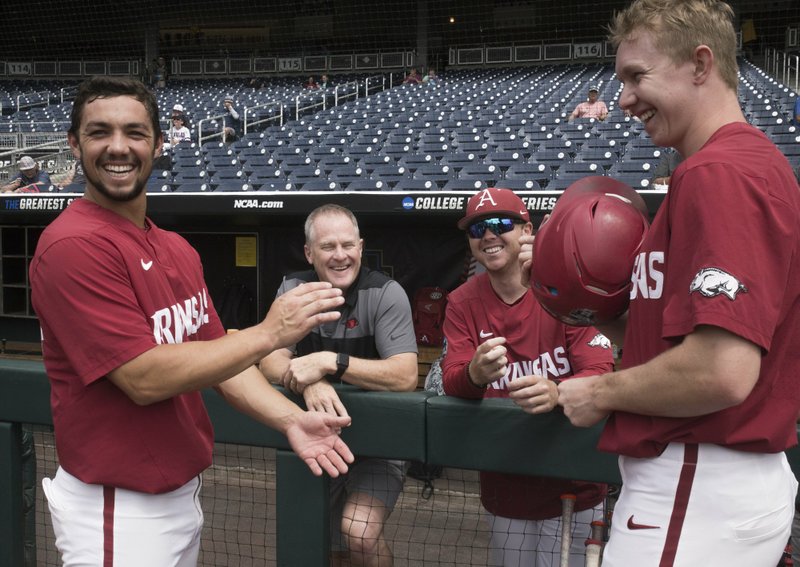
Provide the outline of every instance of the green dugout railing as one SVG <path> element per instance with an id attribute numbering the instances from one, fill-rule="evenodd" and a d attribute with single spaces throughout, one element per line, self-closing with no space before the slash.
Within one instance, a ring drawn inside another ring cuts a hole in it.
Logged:
<path id="1" fill-rule="evenodd" d="M 527 415 L 508 400 L 470 401 L 434 396 L 426 392 L 400 393 L 367 392 L 346 385 L 336 387 L 354 422 L 341 435 L 356 455 L 424 461 L 430 464 L 477 470 L 488 470 L 619 483 L 616 456 L 595 450 L 600 428 L 576 428 L 558 411 L 539 416 Z M 218 442 L 276 448 L 277 508 L 277 564 L 282 565 L 327 565 L 329 544 L 328 503 L 328 477 L 314 477 L 290 449 L 285 437 L 239 413 L 229 406 L 213 391 L 205 392 L 205 401 L 213 421 Z M 41 361 L 0 360 L 0 567 L 14 567 L 23 564 L 24 532 L 21 423 L 52 425 L 49 406 L 49 385 Z M 787 452 L 794 471 L 800 470 L 800 450 L 794 449 Z"/>

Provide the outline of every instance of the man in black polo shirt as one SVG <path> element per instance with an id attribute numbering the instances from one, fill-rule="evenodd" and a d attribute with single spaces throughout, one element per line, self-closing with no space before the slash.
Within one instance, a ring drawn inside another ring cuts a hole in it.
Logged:
<path id="1" fill-rule="evenodd" d="M 348 414 L 331 383 L 344 382 L 369 390 L 396 391 L 413 391 L 417 384 L 417 349 L 410 304 L 405 292 L 399 284 L 382 273 L 361 267 L 363 244 L 356 219 L 349 209 L 328 203 L 312 211 L 305 222 L 305 257 L 314 269 L 286 276 L 278 291 L 278 296 L 304 282 L 326 281 L 343 290 L 346 299 L 340 319 L 336 323 L 315 328 L 303 339 L 292 347 L 274 352 L 261 361 L 260 368 L 267 378 L 303 396 L 308 409 L 344 416 Z M 335 566 L 348 551 L 352 565 L 392 565 L 391 552 L 383 536 L 384 521 L 392 510 L 403 485 L 405 462 L 367 458 L 358 458 L 348 472 L 331 483 L 331 524 Z"/>

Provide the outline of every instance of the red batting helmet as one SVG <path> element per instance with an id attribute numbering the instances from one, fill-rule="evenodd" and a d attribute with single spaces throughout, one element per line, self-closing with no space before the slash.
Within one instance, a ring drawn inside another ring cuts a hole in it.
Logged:
<path id="1" fill-rule="evenodd" d="M 611 321 L 624 313 L 628 306 L 633 265 L 649 226 L 646 217 L 624 193 L 623 189 L 605 191 L 614 185 L 600 180 L 609 178 L 595 178 L 594 182 L 583 179 L 567 189 L 555 208 L 550 218 L 539 230 L 534 243 L 530 283 L 534 295 L 546 311 L 564 323 L 576 326 L 588 326 Z"/>
<path id="2" fill-rule="evenodd" d="M 649 213 L 644 199 L 628 184 L 607 176 L 587 176 L 576 181 L 569 186 L 558 199 L 556 207 L 566 208 L 566 204 L 574 198 L 587 193 L 602 194 L 614 194 L 625 198 L 646 217 L 650 214 Z"/>

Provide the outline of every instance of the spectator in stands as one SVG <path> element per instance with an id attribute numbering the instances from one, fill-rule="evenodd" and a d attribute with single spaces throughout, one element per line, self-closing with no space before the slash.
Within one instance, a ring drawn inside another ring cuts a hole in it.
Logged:
<path id="1" fill-rule="evenodd" d="M 36 193 L 48 190 L 52 183 L 49 175 L 45 170 L 41 169 L 38 163 L 30 156 L 23 156 L 18 162 L 18 166 L 19 172 L 12 178 L 10 182 L 0 187 L 0 192 Z"/>
<path id="2" fill-rule="evenodd" d="M 272 353 L 261 361 L 260 368 L 268 379 L 302 395 L 308 409 L 343 416 L 348 414 L 331 383 L 347 383 L 368 390 L 413 391 L 418 382 L 417 349 L 410 303 L 400 284 L 381 273 L 361 266 L 363 244 L 356 219 L 351 210 L 330 203 L 311 211 L 305 222 L 305 258 L 314 269 L 287 275 L 277 292 L 278 297 L 304 282 L 325 281 L 342 290 L 346 299 L 338 323 L 318 327 L 296 344 Z M 392 555 L 383 534 L 385 519 L 391 512 L 402 489 L 406 465 L 403 461 L 358 457 L 352 466 L 349 473 L 331 484 L 331 524 L 334 566 L 348 556 L 353 565 L 392 565 Z"/>
<path id="3" fill-rule="evenodd" d="M 173 105 L 171 114 L 170 127 L 174 124 L 173 120 L 177 117 L 182 117 L 183 125 L 187 128 L 191 128 L 190 120 L 189 120 L 187 111 L 181 103 L 177 103 Z"/>
<path id="4" fill-rule="evenodd" d="M 793 121 L 794 125 L 800 127 L 800 96 L 798 96 L 795 102 L 793 112 Z"/>
<path id="5" fill-rule="evenodd" d="M 190 140 L 191 135 L 189 129 L 185 123 L 185 118 L 183 114 L 179 114 L 172 117 L 172 125 L 169 132 L 170 139 L 170 143 L 173 148 L 182 142 Z"/>
<path id="6" fill-rule="evenodd" d="M 183 122 L 184 126 L 189 127 L 189 121 L 186 115 L 186 110 L 181 103 L 175 103 L 172 107 L 172 114 L 169 118 L 175 118 L 179 116 L 183 118 Z"/>
<path id="7" fill-rule="evenodd" d="M 233 406 L 286 436 L 291 446 L 315 474 L 344 474 L 352 455 L 336 432 L 350 420 L 302 410 L 270 386 L 253 364 L 273 350 L 298 341 L 316 326 L 335 322 L 342 292 L 320 282 L 298 288 L 273 303 L 264 320 L 250 328 L 227 335 L 211 302 L 198 253 L 180 235 L 159 228 L 146 216 L 147 200 L 145 185 L 162 142 L 156 96 L 139 81 L 114 77 L 93 77 L 80 87 L 74 100 L 68 140 L 75 157 L 82 160 L 87 180 L 84 198 L 74 200 L 42 233 L 30 266 L 31 295 L 45 343 L 44 361 L 53 394 L 52 415 L 60 465 L 54 477 L 43 481 L 60 552 L 68 565 L 196 565 L 203 522 L 199 499 L 202 472 L 212 463 L 213 431 L 200 391 L 213 387 Z"/>
<path id="8" fill-rule="evenodd" d="M 677 166 L 683 161 L 683 157 L 677 151 L 672 148 L 667 148 L 662 151 L 658 162 L 653 170 L 653 177 L 651 183 L 656 188 L 664 190 L 669 186 L 670 182 L 671 176 Z"/>
<path id="9" fill-rule="evenodd" d="M 155 88 L 165 88 L 168 77 L 168 71 L 167 64 L 163 56 L 159 56 L 156 61 L 156 63 L 153 72 L 153 80 Z"/>
<path id="10" fill-rule="evenodd" d="M 593 327 L 569 327 L 547 314 L 522 282 L 519 260 L 521 236 L 531 234 L 533 229 L 526 206 L 518 196 L 507 188 L 484 189 L 469 199 L 464 217 L 458 223 L 459 228 L 466 231 L 470 252 L 485 271 L 472 277 L 449 295 L 444 326 L 447 348 L 442 364 L 442 383 L 445 394 L 469 399 L 510 398 L 527 413 L 538 414 L 549 412 L 557 406 L 557 384 L 562 380 L 611 371 L 613 367 L 612 344 Z M 570 565 L 583 565 L 584 542 L 590 535 L 592 521 L 602 519 L 606 485 L 585 482 L 532 477 L 492 472 L 481 472 L 481 500 L 491 532 L 489 565 L 510 566 L 552 565 L 552 551 L 560 549 L 561 494 L 569 493 L 577 496 Z"/>
<path id="11" fill-rule="evenodd" d="M 422 84 L 422 79 L 419 73 L 416 68 L 411 68 L 408 74 L 404 79 L 403 83 L 408 84 Z"/>
<path id="12" fill-rule="evenodd" d="M 62 190 L 66 189 L 78 191 L 83 191 L 86 181 L 81 161 L 77 159 L 68 173 L 61 181 L 60 186 Z"/>
<path id="13" fill-rule="evenodd" d="M 319 86 L 313 76 L 309 76 L 305 83 L 303 85 L 305 89 L 311 90 L 315 90 L 319 88 Z"/>
<path id="14" fill-rule="evenodd" d="M 599 100 L 599 91 L 597 86 L 593 85 L 589 87 L 588 96 L 588 101 L 580 102 L 571 114 L 569 120 L 571 121 L 577 118 L 594 118 L 601 121 L 605 120 L 608 114 L 608 110 L 606 105 L 603 101 Z"/>
<path id="15" fill-rule="evenodd" d="M 227 114 L 223 119 L 223 142 L 231 142 L 236 140 L 241 130 L 241 122 L 240 115 L 234 107 L 234 100 L 231 95 L 227 95 L 222 102 Z"/>
<path id="16" fill-rule="evenodd" d="M 429 68 L 428 73 L 423 77 L 422 82 L 425 84 L 433 85 L 438 83 L 439 79 L 434 68 Z"/>
<path id="17" fill-rule="evenodd" d="M 333 83 L 329 80 L 329 78 L 327 74 L 323 74 L 320 81 L 319 85 L 318 85 L 320 89 L 326 89 L 331 88 L 333 87 Z"/>
<path id="18" fill-rule="evenodd" d="M 266 81 L 260 77 L 255 76 L 250 79 L 248 86 L 254 89 L 261 89 L 266 88 Z"/>

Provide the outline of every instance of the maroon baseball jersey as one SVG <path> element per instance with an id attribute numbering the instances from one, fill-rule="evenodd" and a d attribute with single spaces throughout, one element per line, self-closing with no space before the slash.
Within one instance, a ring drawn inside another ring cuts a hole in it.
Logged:
<path id="1" fill-rule="evenodd" d="M 446 394 L 466 398 L 507 398 L 509 381 L 528 375 L 539 375 L 551 378 L 567 378 L 578 375 L 597 375 L 613 370 L 611 345 L 607 338 L 591 327 L 569 327 L 553 318 L 544 311 L 531 293 L 526 293 L 513 306 L 503 302 L 492 289 L 488 274 L 482 273 L 472 278 L 449 295 L 444 330 L 447 342 L 447 353 L 443 362 L 443 386 Z M 556 517 L 561 513 L 561 493 L 574 493 L 578 497 L 576 511 L 590 508 L 602 501 L 605 494 L 605 485 L 566 480 L 487 472 L 481 472 L 481 500 L 486 509 L 496 515 L 517 519 L 538 520 Z M 508 362 L 506 376 L 483 389 L 477 388 L 467 380 L 466 369 L 478 346 L 489 338 L 505 336 Z"/>
<path id="2" fill-rule="evenodd" d="M 43 232 L 30 268 L 32 302 L 41 323 L 44 361 L 51 384 L 51 403 L 60 466 L 84 482 L 112 486 L 150 493 L 161 493 L 180 487 L 210 465 L 214 434 L 199 392 L 189 393 L 146 406 L 137 405 L 105 377 L 107 373 L 159 344 L 214 339 L 224 333 L 209 297 L 197 252 L 179 235 L 159 229 L 151 222 L 148 230 L 140 229 L 126 219 L 87 200 L 78 198 Z"/>
<path id="3" fill-rule="evenodd" d="M 635 457 L 656 457 L 669 442 L 711 443 L 743 451 L 778 452 L 796 444 L 796 420 L 800 406 L 800 308 L 800 191 L 789 164 L 762 132 L 743 123 L 734 123 L 719 129 L 698 153 L 688 158 L 673 174 L 670 189 L 655 218 L 634 267 L 632 297 L 624 346 L 623 367 L 645 363 L 674 345 L 701 324 L 723 328 L 758 345 L 763 353 L 758 381 L 748 398 L 741 404 L 707 415 L 688 418 L 651 417 L 620 412 L 613 413 L 601 438 L 599 448 Z"/>

